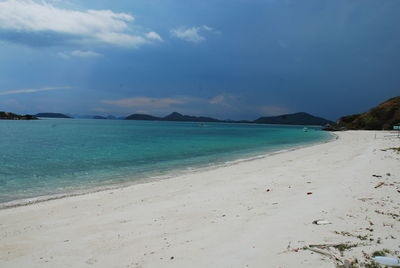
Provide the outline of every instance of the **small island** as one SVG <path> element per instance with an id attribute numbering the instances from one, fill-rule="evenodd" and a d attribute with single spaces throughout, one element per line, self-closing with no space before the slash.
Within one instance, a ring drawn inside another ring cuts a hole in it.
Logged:
<path id="1" fill-rule="evenodd" d="M 96 115 L 92 117 L 94 118 L 92 119 L 107 119 L 107 118 L 103 116 Z"/>
<path id="2" fill-rule="evenodd" d="M 39 113 L 35 115 L 36 117 L 49 118 L 73 118 L 71 117 L 61 113 Z"/>

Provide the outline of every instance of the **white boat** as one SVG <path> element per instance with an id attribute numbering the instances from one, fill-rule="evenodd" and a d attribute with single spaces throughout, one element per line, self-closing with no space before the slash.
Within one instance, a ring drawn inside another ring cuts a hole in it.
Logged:
<path id="1" fill-rule="evenodd" d="M 303 130 L 304 132 L 308 132 L 308 128 L 306 127 L 304 127 Z"/>

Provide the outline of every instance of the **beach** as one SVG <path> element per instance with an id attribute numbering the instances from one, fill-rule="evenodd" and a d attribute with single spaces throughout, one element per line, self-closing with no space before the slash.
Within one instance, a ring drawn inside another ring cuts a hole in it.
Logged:
<path id="1" fill-rule="evenodd" d="M 363 261 L 376 250 L 389 249 L 389 255 L 399 256 L 400 212 L 400 153 L 387 149 L 400 146 L 400 140 L 395 133 L 387 131 L 347 131 L 337 133 L 338 139 L 328 142 L 216 168 L 193 172 L 167 179 L 120 188 L 0 210 L 0 267 L 219 267 L 335 267 L 332 258 L 311 250 L 309 245 L 352 245 L 341 253 L 333 247 L 322 246 L 316 249 L 325 252 L 329 251 L 342 260 L 356 259 Z M 316 220 L 323 220 L 329 224 L 318 225 L 312 223 Z"/>

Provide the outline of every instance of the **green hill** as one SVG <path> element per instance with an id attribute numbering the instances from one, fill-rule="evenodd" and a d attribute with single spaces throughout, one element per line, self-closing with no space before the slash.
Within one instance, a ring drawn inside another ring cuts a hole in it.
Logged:
<path id="1" fill-rule="evenodd" d="M 38 119 L 37 117 L 30 115 L 18 115 L 13 113 L 0 111 L 0 120 L 34 120 Z"/>
<path id="2" fill-rule="evenodd" d="M 384 102 L 373 108 L 367 112 L 361 114 L 357 114 L 341 117 L 338 122 L 338 127 L 344 127 L 348 129 L 376 130 L 380 130 L 385 129 L 385 130 L 392 129 L 394 124 L 400 124 L 400 96 L 389 99 Z"/>

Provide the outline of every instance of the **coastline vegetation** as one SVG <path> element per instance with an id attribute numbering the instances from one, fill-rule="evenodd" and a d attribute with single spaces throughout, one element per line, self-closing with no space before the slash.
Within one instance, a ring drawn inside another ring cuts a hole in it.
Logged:
<path id="1" fill-rule="evenodd" d="M 8 112 L 0 111 L 0 120 L 37 120 L 38 118 L 34 116 L 28 114 L 24 115 L 20 115 Z"/>
<path id="2" fill-rule="evenodd" d="M 367 112 L 360 114 L 355 114 L 341 117 L 338 121 L 338 127 L 343 127 L 347 129 L 378 130 L 392 130 L 394 125 L 400 124 L 400 96 L 390 99 L 371 109 Z"/>

